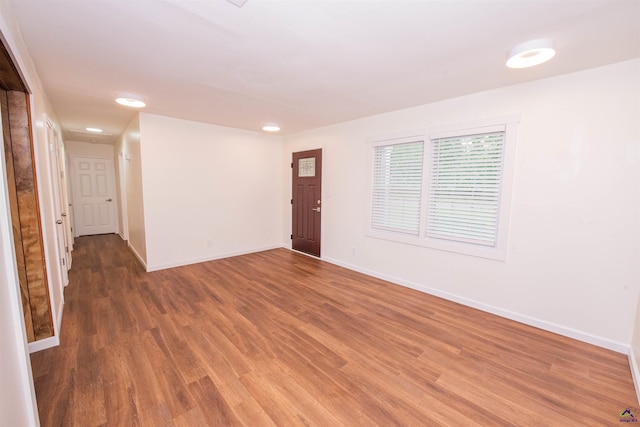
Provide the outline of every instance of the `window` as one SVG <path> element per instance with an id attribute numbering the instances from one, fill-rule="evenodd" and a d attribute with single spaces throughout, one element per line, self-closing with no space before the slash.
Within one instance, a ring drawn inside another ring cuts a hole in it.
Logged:
<path id="1" fill-rule="evenodd" d="M 504 142 L 504 130 L 500 131 L 436 138 L 431 139 L 432 148 L 428 202 L 426 236 L 434 238 L 494 247 L 497 239 Z"/>
<path id="2" fill-rule="evenodd" d="M 506 248 L 515 138 L 515 127 L 520 118 L 512 116 L 498 120 L 485 121 L 464 126 L 443 128 L 418 135 L 376 140 L 372 141 L 372 178 L 370 235 L 401 242 L 496 259 L 506 259 Z"/>
<path id="3" fill-rule="evenodd" d="M 372 219 L 371 226 L 376 229 L 418 236 L 420 229 L 420 220 L 424 143 L 421 139 L 420 141 L 392 143 L 374 146 L 374 164 L 372 206 Z"/>

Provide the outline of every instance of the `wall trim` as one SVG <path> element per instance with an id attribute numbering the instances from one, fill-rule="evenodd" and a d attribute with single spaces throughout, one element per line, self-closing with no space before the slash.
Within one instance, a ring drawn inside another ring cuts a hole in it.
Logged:
<path id="1" fill-rule="evenodd" d="M 636 398 L 640 405 L 640 370 L 637 362 L 637 358 L 633 346 L 631 346 L 628 353 L 629 363 L 630 368 L 632 376 L 634 386 L 636 393 Z"/>
<path id="2" fill-rule="evenodd" d="M 60 301 L 56 311 L 57 314 L 55 331 L 57 336 L 60 336 L 61 332 L 62 323 L 64 306 L 64 288 L 63 290 L 63 296 Z"/>
<path id="3" fill-rule="evenodd" d="M 281 248 L 282 246 L 278 244 L 278 245 L 256 248 L 247 250 L 215 255 L 211 257 L 207 257 L 192 259 L 188 259 L 171 263 L 148 266 L 146 271 L 149 272 L 172 268 L 193 264 L 211 261 L 254 253 Z"/>
<path id="4" fill-rule="evenodd" d="M 371 270 L 363 268 L 331 258 L 321 258 L 325 261 L 358 272 L 416 290 L 486 312 L 493 314 L 550 332 L 624 354 L 628 354 L 630 347 L 629 345 L 551 322 L 504 309 L 440 290 L 415 283 Z"/>
<path id="5" fill-rule="evenodd" d="M 28 347 L 29 353 L 32 353 L 58 346 L 60 343 L 59 336 L 53 336 L 44 339 L 28 343 Z"/>
<path id="6" fill-rule="evenodd" d="M 118 179 L 115 172 L 115 156 L 101 155 L 100 154 L 90 155 L 77 154 L 69 152 L 68 155 L 70 164 L 67 173 L 67 179 L 69 179 L 73 182 L 75 179 L 75 172 L 73 165 L 74 160 L 79 159 L 99 159 L 109 161 L 107 168 L 111 167 L 111 170 L 113 181 L 111 182 L 115 204 L 114 209 L 114 228 L 115 226 L 114 235 L 120 232 L 120 220 L 118 214 L 120 210 L 120 202 L 117 197 L 118 193 L 117 183 Z M 71 207 L 74 209 L 74 233 L 73 231 L 74 237 L 78 237 L 76 223 L 77 218 L 75 214 L 75 207 Z M 72 183 L 71 198 L 74 199 L 76 194 Z"/>

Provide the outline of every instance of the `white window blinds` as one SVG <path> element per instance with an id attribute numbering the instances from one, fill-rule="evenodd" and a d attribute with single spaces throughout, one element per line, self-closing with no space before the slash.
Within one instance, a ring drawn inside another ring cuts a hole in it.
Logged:
<path id="1" fill-rule="evenodd" d="M 420 219 L 422 184 L 424 145 L 424 141 L 414 141 L 393 144 L 374 146 L 372 206 L 372 220 L 371 227 L 375 229 L 402 233 L 417 236 L 420 231 Z"/>
<path id="2" fill-rule="evenodd" d="M 432 150 L 427 219 L 427 237 L 468 243 L 495 248 L 498 228 L 505 135 L 504 131 L 493 132 L 458 136 L 450 136 L 432 139 Z"/>

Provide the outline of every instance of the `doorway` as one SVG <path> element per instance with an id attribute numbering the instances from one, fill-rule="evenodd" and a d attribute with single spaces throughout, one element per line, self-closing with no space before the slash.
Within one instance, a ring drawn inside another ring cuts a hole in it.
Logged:
<path id="1" fill-rule="evenodd" d="M 318 257 L 321 253 L 321 206 L 322 200 L 321 196 L 322 172 L 322 149 L 293 153 L 292 170 L 292 249 Z"/>
<path id="2" fill-rule="evenodd" d="M 26 92 L 13 90 L 0 90 L 0 112 L 4 150 L 4 157 L 10 215 L 13 234 L 13 242 L 23 309 L 24 321 L 28 343 L 55 336 L 55 331 L 48 279 L 45 261 L 45 252 L 42 231 L 38 190 L 37 186 L 33 145 L 30 131 L 29 96 Z"/>
<path id="3" fill-rule="evenodd" d="M 69 229 L 67 212 L 68 204 L 66 199 L 62 181 L 64 177 L 64 170 L 61 166 L 60 159 L 60 145 L 53 123 L 48 119 L 46 120 L 47 130 L 47 143 L 49 147 L 49 160 L 51 175 L 51 189 L 53 197 L 54 207 L 54 212 L 56 220 L 56 238 L 58 245 L 60 260 L 60 286 L 63 287 L 68 284 L 68 271 L 71 265 L 71 255 L 69 245 L 69 241 L 67 233 Z M 62 288 L 59 292 L 63 295 Z"/>
<path id="4" fill-rule="evenodd" d="M 76 236 L 113 233 L 117 231 L 116 215 L 115 184 L 113 159 L 105 158 L 72 157 L 73 191 L 73 205 Z"/>

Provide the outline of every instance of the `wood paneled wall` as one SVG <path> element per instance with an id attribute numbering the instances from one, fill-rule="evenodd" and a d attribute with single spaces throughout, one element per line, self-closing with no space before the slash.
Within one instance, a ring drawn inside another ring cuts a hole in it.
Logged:
<path id="1" fill-rule="evenodd" d="M 40 218 L 36 177 L 35 173 L 28 98 L 28 94 L 20 91 L 2 91 L 0 93 L 0 108 L 2 112 L 2 121 L 3 135 L 12 222 L 17 265 L 27 337 L 29 342 L 53 336 L 53 327 Z"/>
<path id="2" fill-rule="evenodd" d="M 9 199 L 18 273 L 27 337 L 29 342 L 51 337 L 54 333 L 41 224 L 31 127 L 28 91 L 7 49 L 0 42 L 0 107 L 2 124 Z"/>

